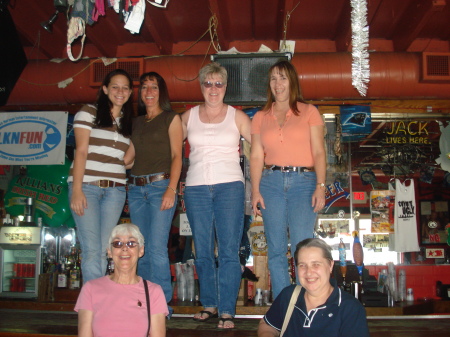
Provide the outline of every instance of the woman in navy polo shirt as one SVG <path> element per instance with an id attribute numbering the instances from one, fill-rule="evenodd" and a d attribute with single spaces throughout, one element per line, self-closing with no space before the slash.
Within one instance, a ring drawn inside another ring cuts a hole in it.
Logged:
<path id="1" fill-rule="evenodd" d="M 314 337 L 365 337 L 369 335 L 365 309 L 359 301 L 348 293 L 338 288 L 335 280 L 330 278 L 334 263 L 331 253 L 331 247 L 321 239 L 305 239 L 296 245 L 295 258 L 299 277 L 302 287 L 283 337 L 299 337 L 303 336 Z M 283 289 L 259 324 L 258 337 L 266 337 L 279 336 L 293 292 L 297 285 L 292 285 Z"/>

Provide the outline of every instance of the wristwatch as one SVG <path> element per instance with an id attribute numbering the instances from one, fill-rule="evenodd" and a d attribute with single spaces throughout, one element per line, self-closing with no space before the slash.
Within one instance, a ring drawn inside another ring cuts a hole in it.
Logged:
<path id="1" fill-rule="evenodd" d="M 317 187 L 318 186 L 325 188 L 325 184 L 323 183 L 317 183 Z"/>

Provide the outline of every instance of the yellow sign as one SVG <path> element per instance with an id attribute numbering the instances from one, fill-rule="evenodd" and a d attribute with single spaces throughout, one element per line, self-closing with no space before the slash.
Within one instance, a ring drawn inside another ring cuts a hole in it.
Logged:
<path id="1" fill-rule="evenodd" d="M 385 141 L 388 144 L 431 144 L 430 140 L 428 138 L 429 133 L 427 127 L 428 122 L 420 121 L 402 122 L 404 121 L 395 121 L 390 123 L 391 124 L 390 129 L 386 132 L 388 136 L 386 136 Z"/>

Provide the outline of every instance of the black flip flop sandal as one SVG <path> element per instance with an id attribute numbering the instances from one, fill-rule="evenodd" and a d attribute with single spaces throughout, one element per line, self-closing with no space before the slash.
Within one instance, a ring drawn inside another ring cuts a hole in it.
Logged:
<path id="1" fill-rule="evenodd" d="M 203 317 L 203 314 L 205 314 L 208 316 L 205 318 L 198 318 L 193 317 L 193 320 L 196 321 L 201 322 L 205 322 L 211 319 L 212 318 L 216 318 L 218 317 L 218 313 L 213 313 L 209 311 L 205 310 L 201 310 L 203 311 L 200 311 L 201 317 Z"/>
<path id="2" fill-rule="evenodd" d="M 234 318 L 232 317 L 221 317 L 219 320 L 219 326 L 221 323 L 222 327 L 216 327 L 219 329 L 233 329 L 236 327 L 234 326 L 231 328 L 225 328 L 225 323 L 226 321 L 230 321 L 233 322 L 233 326 L 234 324 Z"/>

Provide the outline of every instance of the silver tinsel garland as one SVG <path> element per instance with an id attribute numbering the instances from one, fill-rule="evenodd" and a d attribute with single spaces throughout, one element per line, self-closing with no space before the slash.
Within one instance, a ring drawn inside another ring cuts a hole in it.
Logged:
<path id="1" fill-rule="evenodd" d="M 365 96 L 367 91 L 369 80 L 370 82 L 370 75 L 369 54 L 368 50 L 369 42 L 369 28 L 367 24 L 367 0 L 350 0 L 352 9 L 351 16 L 352 40 L 352 85 L 357 89 L 361 96 Z"/>

